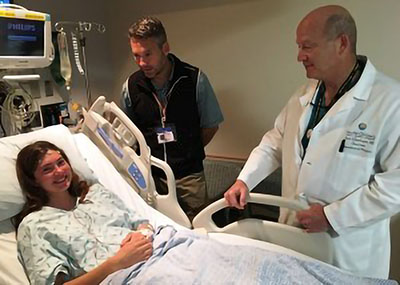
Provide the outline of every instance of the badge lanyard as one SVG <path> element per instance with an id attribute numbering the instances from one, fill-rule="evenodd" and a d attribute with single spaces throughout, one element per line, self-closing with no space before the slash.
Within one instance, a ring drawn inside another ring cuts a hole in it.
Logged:
<path id="1" fill-rule="evenodd" d="M 167 102 L 165 106 L 162 106 L 162 104 L 155 95 L 153 92 L 153 95 L 155 98 L 159 106 L 162 118 L 162 126 L 160 127 L 156 127 L 155 130 L 156 135 L 158 144 L 163 144 L 165 150 L 165 144 L 171 142 L 175 142 L 177 137 L 176 132 L 175 126 L 172 124 L 166 124 L 166 106 L 168 102 Z"/>
<path id="2" fill-rule="evenodd" d="M 322 119 L 329 110 L 345 93 L 353 87 L 358 80 L 360 76 L 360 74 L 356 72 L 361 68 L 358 60 L 357 60 L 351 72 L 347 78 L 343 83 L 337 92 L 329 106 L 325 106 L 325 91 L 326 91 L 324 83 L 321 81 L 319 81 L 313 96 L 314 98 L 316 95 L 315 103 L 311 105 L 313 105 L 312 113 L 305 133 L 301 141 L 304 150 L 303 157 L 304 158 L 306 150 L 308 146 L 310 138 L 311 138 L 312 132 L 315 127 Z M 327 108 L 327 111 L 320 117 L 321 108 Z"/>
<path id="3" fill-rule="evenodd" d="M 168 102 L 168 100 L 166 100 L 166 103 L 164 107 L 163 105 L 160 101 L 155 93 L 153 92 L 152 94 L 156 101 L 159 107 L 159 108 L 161 115 L 162 123 L 162 127 L 165 127 L 166 115 L 166 109 Z"/>
<path id="4" fill-rule="evenodd" d="M 181 76 L 182 77 L 178 78 L 169 90 L 165 96 L 165 107 L 158 98 L 157 94 L 154 92 L 152 92 L 152 94 L 156 101 L 159 107 L 161 113 L 162 119 L 162 127 L 165 127 L 166 115 L 166 110 L 168 103 L 170 95 L 176 84 L 183 78 L 186 78 Z"/>

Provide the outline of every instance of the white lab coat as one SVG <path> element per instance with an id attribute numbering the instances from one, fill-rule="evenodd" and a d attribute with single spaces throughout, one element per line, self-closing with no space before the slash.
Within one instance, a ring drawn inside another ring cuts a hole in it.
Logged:
<path id="1" fill-rule="evenodd" d="M 308 203 L 319 203 L 325 205 L 324 211 L 327 218 L 338 236 L 332 238 L 335 250 L 333 264 L 358 275 L 383 278 L 388 278 L 390 258 L 390 244 L 389 217 L 400 211 L 400 83 L 378 72 L 368 60 L 363 73 L 357 84 L 334 105 L 314 129 L 304 158 L 302 161 L 303 149 L 301 143 L 312 109 L 311 103 L 313 99 L 317 82 L 312 79 L 292 97 L 276 119 L 274 128 L 265 134 L 260 143 L 252 152 L 244 168 L 238 177 L 251 189 L 278 167 L 282 165 L 282 193 L 284 197 L 299 199 L 305 198 Z M 292 224 L 295 216 L 293 212 L 281 210 L 280 222 Z M 343 151 L 338 150 L 345 139 Z"/>

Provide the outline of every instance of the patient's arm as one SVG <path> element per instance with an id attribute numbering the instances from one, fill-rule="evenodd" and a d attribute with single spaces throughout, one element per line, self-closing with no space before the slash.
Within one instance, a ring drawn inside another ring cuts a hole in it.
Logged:
<path id="1" fill-rule="evenodd" d="M 110 274 L 114 272 L 128 267 L 139 262 L 146 260 L 151 256 L 152 252 L 152 243 L 146 237 L 139 233 L 132 233 L 129 241 L 124 244 L 116 254 L 116 255 L 108 259 L 103 263 L 98 266 L 89 272 L 82 275 L 70 281 L 64 282 L 65 275 L 61 274 L 57 275 L 56 282 L 55 284 L 67 284 L 71 285 L 78 284 L 98 284 L 106 278 Z"/>

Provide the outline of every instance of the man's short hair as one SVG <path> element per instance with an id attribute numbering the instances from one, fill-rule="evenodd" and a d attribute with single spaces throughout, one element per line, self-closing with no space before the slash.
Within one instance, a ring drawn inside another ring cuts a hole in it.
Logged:
<path id="1" fill-rule="evenodd" d="M 155 40 L 160 47 L 167 42 L 167 36 L 164 28 L 160 20 L 154 17 L 148 16 L 141 18 L 131 25 L 129 29 L 129 39 L 147 39 L 151 38 Z"/>
<path id="2" fill-rule="evenodd" d="M 351 50 L 356 54 L 357 32 L 356 25 L 354 20 L 350 13 L 343 13 L 339 14 L 334 14 L 327 18 L 324 29 L 324 32 L 328 40 L 332 40 L 343 34 L 347 35 L 349 37 Z"/>

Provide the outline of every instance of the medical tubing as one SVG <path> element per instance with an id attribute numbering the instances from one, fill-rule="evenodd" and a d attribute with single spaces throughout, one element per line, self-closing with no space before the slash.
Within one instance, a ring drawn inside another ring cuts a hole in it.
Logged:
<path id="1" fill-rule="evenodd" d="M 12 123 L 11 124 L 10 116 L 7 110 L 5 110 L 3 106 L 0 105 L 1 115 L 1 123 L 3 127 L 4 131 L 3 130 L 4 134 L 3 136 L 6 136 L 13 133 L 13 130 L 11 129 L 9 129 L 14 127 Z M 4 125 L 8 126 L 10 127 L 6 130 L 5 131 Z"/>
<path id="2" fill-rule="evenodd" d="M 85 45 L 83 45 L 81 46 L 82 50 L 82 55 L 84 68 L 85 72 L 84 77 L 85 80 L 86 94 L 88 106 L 90 106 L 92 103 L 91 93 L 90 86 L 88 70 L 87 63 L 86 52 Z M 84 42 L 85 39 L 82 33 L 81 38 L 81 40 Z"/>
<path id="3" fill-rule="evenodd" d="M 2 131 L 4 137 L 7 136 L 6 132 L 3 125 L 1 118 L 0 120 L 0 127 Z M 0 119 L 2 115 L 2 112 L 0 109 Z"/>
<path id="4" fill-rule="evenodd" d="M 62 29 L 61 29 L 57 36 L 57 40 L 59 49 L 60 57 L 60 72 L 65 81 L 65 86 L 68 91 L 70 90 L 71 86 L 71 79 L 72 73 L 71 62 L 70 64 L 68 49 L 67 36 L 64 30 Z"/>
<path id="5" fill-rule="evenodd" d="M 81 75 L 85 75 L 85 72 L 80 61 L 79 45 L 77 37 L 75 33 L 73 32 L 71 32 L 71 36 L 73 49 L 73 52 L 76 66 L 78 70 Z"/>
<path id="6" fill-rule="evenodd" d="M 25 121 L 25 124 L 28 125 L 32 122 L 35 116 L 35 113 L 33 113 L 29 110 L 25 110 L 17 109 L 15 108 L 14 99 L 18 98 L 18 97 L 22 98 L 25 105 L 26 107 L 27 105 L 30 110 L 35 104 L 35 103 L 31 96 L 28 94 L 23 94 L 25 93 L 19 94 L 12 93 L 7 96 L 7 97 L 3 104 L 4 108 L 3 109 L 7 110 L 10 116 L 11 116 L 15 119 L 21 121 Z M 27 114 L 31 112 L 31 115 Z"/>
<path id="7" fill-rule="evenodd" d="M 3 135 L 4 137 L 8 135 L 8 134 L 4 127 L 4 122 L 9 123 L 10 127 L 15 127 L 12 125 L 12 121 L 8 118 L 10 118 L 10 115 L 8 111 L 1 105 L 0 106 L 0 117 L 1 115 L 0 123 L 3 133 Z M 10 134 L 13 133 L 13 130 L 8 130 Z"/>
<path id="8" fill-rule="evenodd" d="M 36 113 L 31 111 L 36 109 L 36 103 L 33 99 L 30 94 L 23 92 L 19 94 L 16 94 L 15 90 L 8 94 L 3 103 L 0 107 L 2 109 L 1 114 L 1 120 L 3 124 L 8 118 L 10 127 L 9 131 L 7 135 L 13 134 L 17 131 L 21 130 L 17 125 L 18 122 L 21 127 L 29 126 L 35 118 Z M 23 100 L 24 104 L 23 108 L 16 108 L 14 101 L 16 98 Z M 6 115 L 8 117 L 6 120 Z M 24 108 L 27 107 L 27 109 Z"/>

